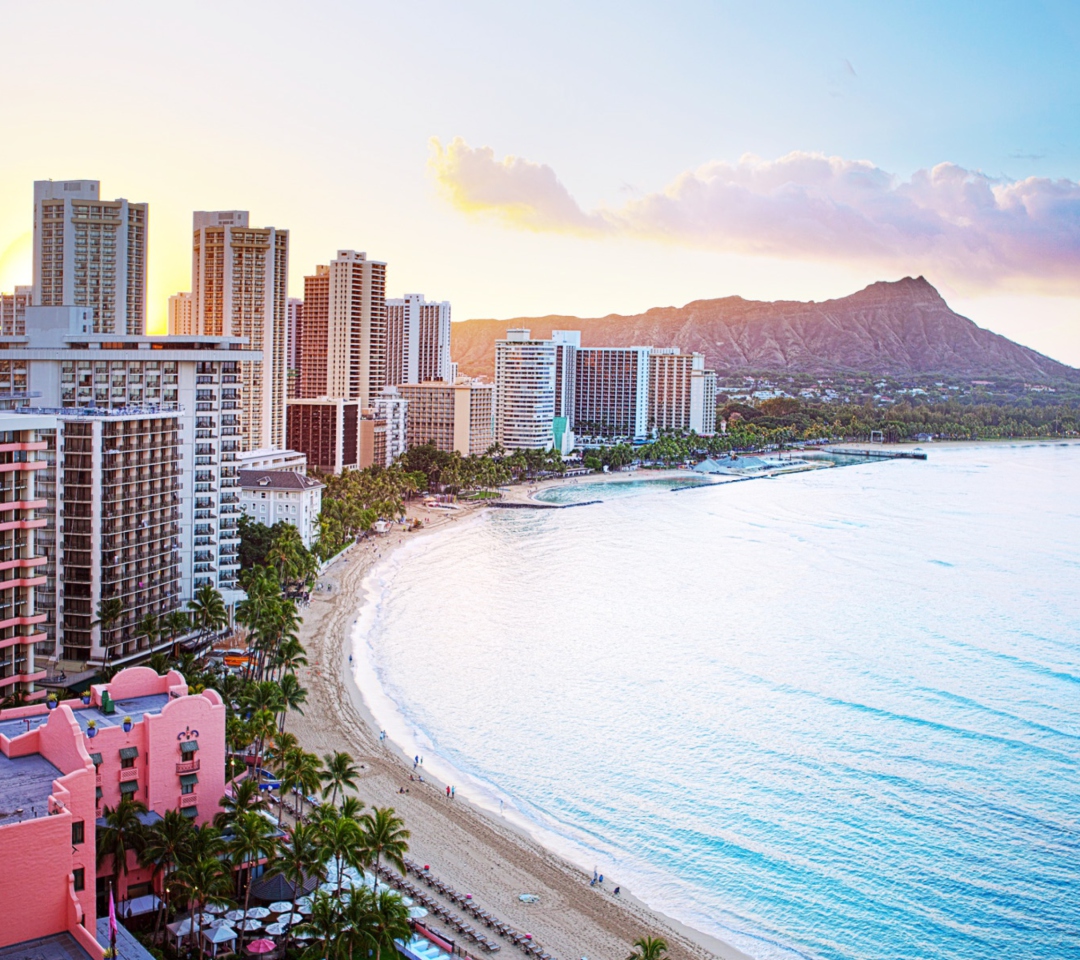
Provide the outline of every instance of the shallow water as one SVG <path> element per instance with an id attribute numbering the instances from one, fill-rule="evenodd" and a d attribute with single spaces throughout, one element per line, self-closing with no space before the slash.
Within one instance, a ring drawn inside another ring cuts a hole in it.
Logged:
<path id="1" fill-rule="evenodd" d="M 579 861 L 623 882 L 652 905 L 761 957 L 972 960 L 1080 957 L 1080 478 L 1080 445 L 929 446 L 930 460 L 875 463 L 672 493 L 669 484 L 583 485 L 558 491 L 558 499 L 603 499 L 605 503 L 564 511 L 493 511 L 403 550 L 374 576 L 381 601 L 371 608 L 358 649 L 374 666 L 365 691 L 379 720 L 399 739 L 452 763 L 464 791 L 506 798 L 531 821 L 563 837 Z"/>

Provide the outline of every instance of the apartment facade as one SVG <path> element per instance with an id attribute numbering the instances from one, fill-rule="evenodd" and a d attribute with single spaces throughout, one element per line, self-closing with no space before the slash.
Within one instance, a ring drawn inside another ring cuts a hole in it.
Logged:
<path id="1" fill-rule="evenodd" d="M 287 283 L 289 235 L 287 230 L 250 227 L 248 211 L 197 211 L 193 219 L 192 301 L 194 333 L 206 337 L 245 337 L 250 348 L 260 353 L 260 359 L 246 359 L 241 368 L 241 434 L 246 449 L 285 446 L 285 406 L 287 394 Z"/>
<path id="2" fill-rule="evenodd" d="M 581 443 L 586 446 L 625 442 L 642 442 L 649 436 L 649 347 L 589 347 L 577 349 L 574 406 L 574 429 Z"/>
<path id="3" fill-rule="evenodd" d="M 48 637 L 43 625 L 47 615 L 37 610 L 37 590 L 47 582 L 42 569 L 48 561 L 37 538 L 48 520 L 38 514 L 48 505 L 38 489 L 36 478 L 47 464 L 43 456 L 48 444 L 39 434 L 56 428 L 55 418 L 0 414 L 0 700 L 15 695 L 36 699 L 45 695 L 34 685 L 46 676 L 43 666 L 39 669 L 37 647 L 46 645 Z"/>
<path id="4" fill-rule="evenodd" d="M 139 818 L 146 827 L 158 822 L 167 810 L 178 810 L 199 824 L 209 822 L 220 809 L 225 769 L 225 707 L 219 695 L 211 690 L 192 695 L 176 670 L 162 677 L 147 667 L 122 669 L 110 683 L 91 686 L 89 703 L 69 700 L 0 711 L 0 857 L 7 864 L 22 863 L 31 851 L 34 869 L 0 872 L 0 918 L 10 919 L 17 904 L 18 922 L 0 922 L 0 948 L 67 933 L 92 959 L 103 960 L 105 952 L 93 936 L 97 917 L 107 910 L 109 882 L 116 874 L 115 898 L 122 905 L 156 893 L 153 868 L 140 865 L 133 850 L 124 869 L 117 869 L 108 859 L 98 867 L 96 855 L 97 821 L 106 806 L 116 807 L 122 797 L 131 797 L 149 807 Z"/>
<path id="5" fill-rule="evenodd" d="M 317 267 L 315 275 L 305 278 L 304 329 L 299 396 L 307 400 L 322 397 L 358 400 L 366 408 L 386 383 L 387 342 L 385 288 L 386 264 L 368 259 L 366 253 L 352 250 L 339 250 L 329 265 Z"/>
<path id="6" fill-rule="evenodd" d="M 553 424 L 556 406 L 556 346 L 553 341 L 532 339 L 529 329 L 509 329 L 505 339 L 496 340 L 495 399 L 495 438 L 505 449 L 550 449 L 554 442 Z"/>
<path id="7" fill-rule="evenodd" d="M 715 432 L 716 376 L 714 371 L 705 369 L 705 356 L 699 353 L 685 354 L 677 347 L 651 349 L 649 357 L 649 431 L 692 431 L 706 436 Z"/>
<path id="8" fill-rule="evenodd" d="M 138 335 L 145 333 L 148 208 L 147 203 L 134 203 L 124 200 L 102 201 L 99 181 L 90 180 L 34 182 L 33 265 L 33 303 L 38 306 L 80 306 L 94 309 L 94 333 Z"/>
<path id="9" fill-rule="evenodd" d="M 287 397 L 291 399 L 300 396 L 300 375 L 302 360 L 303 315 L 304 301 L 299 298 L 289 298 L 287 304 L 287 334 L 286 338 L 287 388 Z"/>
<path id="10" fill-rule="evenodd" d="M 303 398 L 287 402 L 288 448 L 303 454 L 312 468 L 322 473 L 340 474 L 347 469 L 359 469 L 361 465 L 361 429 L 362 409 L 359 400 Z"/>
<path id="11" fill-rule="evenodd" d="M 287 470 L 241 470 L 240 475 L 241 503 L 244 513 L 252 520 L 266 526 L 272 526 L 281 521 L 296 527 L 306 548 L 310 549 L 318 539 L 319 529 L 318 523 L 324 483 L 298 472 Z"/>
<path id="12" fill-rule="evenodd" d="M 32 304 L 33 287 L 29 285 L 15 286 L 13 293 L 0 293 L 0 336 L 21 336 L 25 334 L 25 309 Z"/>
<path id="13" fill-rule="evenodd" d="M 169 297 L 168 304 L 168 311 L 167 332 L 169 336 L 192 336 L 195 332 L 192 308 L 192 300 L 190 292 L 180 292 Z"/>
<path id="14" fill-rule="evenodd" d="M 453 382 L 450 367 L 451 306 L 449 302 L 427 302 L 423 294 L 406 294 L 403 298 L 386 300 L 387 328 L 387 366 L 386 383 L 391 385 L 423 383 L 433 381 Z"/>
<path id="15" fill-rule="evenodd" d="M 494 399 L 495 389 L 493 385 L 466 381 L 456 383 L 432 382 L 417 384 L 403 384 L 397 388 L 407 403 L 407 434 L 410 445 L 433 443 L 441 450 L 448 452 L 458 451 L 464 457 L 483 454 L 494 442 Z"/>
<path id="16" fill-rule="evenodd" d="M 85 635 L 71 645 L 62 639 L 66 614 L 59 587 L 68 577 L 62 545 L 73 528 L 66 528 L 65 504 L 80 502 L 103 522 L 106 491 L 102 472 L 92 473 L 89 491 L 65 489 L 67 455 L 84 442 L 66 443 L 66 434 L 81 435 L 96 416 L 98 445 L 108 446 L 119 422 L 167 415 L 177 422 L 177 485 L 168 497 L 177 514 L 176 540 L 168 548 L 179 564 L 178 599 L 169 607 L 160 593 L 157 599 L 169 609 L 187 600 L 204 583 L 218 588 L 229 606 L 242 598 L 238 583 L 240 506 L 238 472 L 241 443 L 241 358 L 253 356 L 242 340 L 226 338 L 105 336 L 88 333 L 93 325 L 88 308 L 33 308 L 27 310 L 29 332 L 24 346 L 0 348 L 0 363 L 22 363 L 27 372 L 28 397 L 0 397 L 0 404 L 21 414 L 47 409 L 59 419 L 54 431 L 43 431 L 45 467 L 38 473 L 37 486 L 48 505 L 38 514 L 49 519 L 38 538 L 44 548 L 46 584 L 37 589 L 38 609 L 50 612 L 46 627 L 51 647 L 61 639 L 59 654 L 70 661 L 86 655 Z M 120 511 L 117 519 L 141 531 L 143 519 L 149 527 L 153 517 L 138 514 L 145 505 L 140 497 L 107 501 L 108 508 Z M 90 608 L 96 612 L 104 580 L 91 579 Z M 146 651 L 141 638 L 134 648 L 135 655 Z M 122 650 L 113 653 L 122 659 L 128 655 Z"/>
<path id="17" fill-rule="evenodd" d="M 408 412 L 409 406 L 408 400 L 396 386 L 388 386 L 383 388 L 371 403 L 370 408 L 374 421 L 384 423 L 384 439 L 380 447 L 382 456 L 374 461 L 387 467 L 406 451 L 410 441 Z"/>

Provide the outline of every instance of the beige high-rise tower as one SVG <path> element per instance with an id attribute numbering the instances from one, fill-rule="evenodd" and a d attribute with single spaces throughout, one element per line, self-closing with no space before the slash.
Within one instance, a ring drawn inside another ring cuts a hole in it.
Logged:
<path id="1" fill-rule="evenodd" d="M 242 394 L 241 425 L 246 449 L 285 448 L 285 408 L 287 392 L 287 316 L 288 230 L 250 227 L 248 211 L 196 211 L 193 224 L 192 322 L 195 335 L 247 337 L 250 348 L 262 351 L 263 360 L 241 363 Z"/>
<path id="2" fill-rule="evenodd" d="M 122 200 L 102 201 L 99 181 L 91 180 L 34 182 L 33 280 L 33 304 L 39 306 L 73 306 L 94 308 L 94 332 L 127 335 L 145 334 L 148 204 Z"/>
<path id="3" fill-rule="evenodd" d="M 304 327 L 302 343 L 300 397 L 359 400 L 364 408 L 371 405 L 387 381 L 387 328 L 385 291 L 386 263 L 367 259 L 366 253 L 340 249 L 335 259 L 327 266 L 318 266 L 315 275 L 305 278 Z"/>

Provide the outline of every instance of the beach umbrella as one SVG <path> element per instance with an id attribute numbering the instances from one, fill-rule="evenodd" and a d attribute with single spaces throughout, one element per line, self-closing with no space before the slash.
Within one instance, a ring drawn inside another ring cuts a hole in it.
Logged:
<path id="1" fill-rule="evenodd" d="M 219 916 L 225 913 L 228 908 L 226 906 L 218 904 L 205 904 L 202 909 L 203 913 Z"/>
<path id="2" fill-rule="evenodd" d="M 414 905 L 414 902 L 410 897 L 401 897 L 402 902 L 406 907 L 410 907 Z"/>
<path id="3" fill-rule="evenodd" d="M 225 913 L 224 919 L 230 922 L 239 922 L 246 918 L 243 910 L 238 909 L 234 909 Z"/>
<path id="4" fill-rule="evenodd" d="M 311 915 L 312 911 L 312 901 L 310 897 L 306 897 L 298 900 L 296 904 L 296 909 L 305 916 Z"/>
<path id="5" fill-rule="evenodd" d="M 291 902 L 287 901 L 278 901 L 270 904 L 268 908 L 270 912 L 277 913 L 283 913 L 292 912 L 293 906 Z"/>
<path id="6" fill-rule="evenodd" d="M 254 954 L 259 954 L 271 952 L 276 946 L 273 941 L 263 938 L 252 941 L 247 947 L 248 952 Z"/>
<path id="7" fill-rule="evenodd" d="M 287 927 L 279 923 L 269 924 L 265 929 L 265 933 L 272 936 L 279 936 L 284 935 L 287 931 Z"/>
<path id="8" fill-rule="evenodd" d="M 247 919 L 263 919 L 269 916 L 271 911 L 265 907 L 257 906 L 248 909 L 245 915 Z"/>
<path id="9" fill-rule="evenodd" d="M 293 934 L 293 939 L 305 941 L 313 939 L 314 935 L 310 933 L 302 932 L 297 932 Z"/>
<path id="10" fill-rule="evenodd" d="M 263 926 L 260 920 L 248 918 L 238 924 L 237 928 L 245 932 L 249 932 L 258 930 Z"/>
<path id="11" fill-rule="evenodd" d="M 428 915 L 428 911 L 425 907 L 414 906 L 409 909 L 409 914 L 410 918 L 417 919 Z"/>
<path id="12" fill-rule="evenodd" d="M 303 916 L 299 913 L 291 913 L 287 914 L 283 914 L 277 918 L 277 924 L 282 925 L 291 925 L 299 923 L 303 920 Z"/>

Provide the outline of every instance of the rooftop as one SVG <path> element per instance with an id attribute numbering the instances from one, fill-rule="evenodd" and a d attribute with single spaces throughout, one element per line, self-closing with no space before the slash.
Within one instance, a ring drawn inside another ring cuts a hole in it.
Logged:
<path id="1" fill-rule="evenodd" d="M 309 490 L 326 486 L 318 480 L 292 471 L 274 470 L 239 470 L 239 484 L 242 489 L 288 490 Z"/>
<path id="2" fill-rule="evenodd" d="M 0 753 L 0 826 L 48 815 L 48 800 L 54 781 L 63 775 L 61 771 L 38 753 L 12 759 Z M 5 957 L 4 953 L 0 950 L 0 957 Z"/>
<path id="3" fill-rule="evenodd" d="M 78 943 L 70 933 L 63 932 L 45 937 L 0 948 L 0 960 L 91 960 L 90 956 Z"/>
<path id="4" fill-rule="evenodd" d="M 169 700 L 169 694 L 154 694 L 145 696 L 115 701 L 115 713 L 105 715 L 98 706 L 82 706 L 75 700 L 73 704 L 73 713 L 83 732 L 87 730 L 89 720 L 95 720 L 98 730 L 108 727 L 121 726 L 125 717 L 130 716 L 135 723 L 140 722 L 145 715 L 158 714 Z M 49 717 L 47 712 L 35 716 L 0 721 L 0 735 L 12 739 L 47 722 Z"/>
<path id="5" fill-rule="evenodd" d="M 152 956 L 120 922 L 117 926 L 116 947 L 117 956 L 126 960 L 153 960 Z M 107 916 L 97 918 L 96 929 L 96 940 L 103 947 L 108 948 L 110 944 L 108 925 L 110 920 Z"/>

